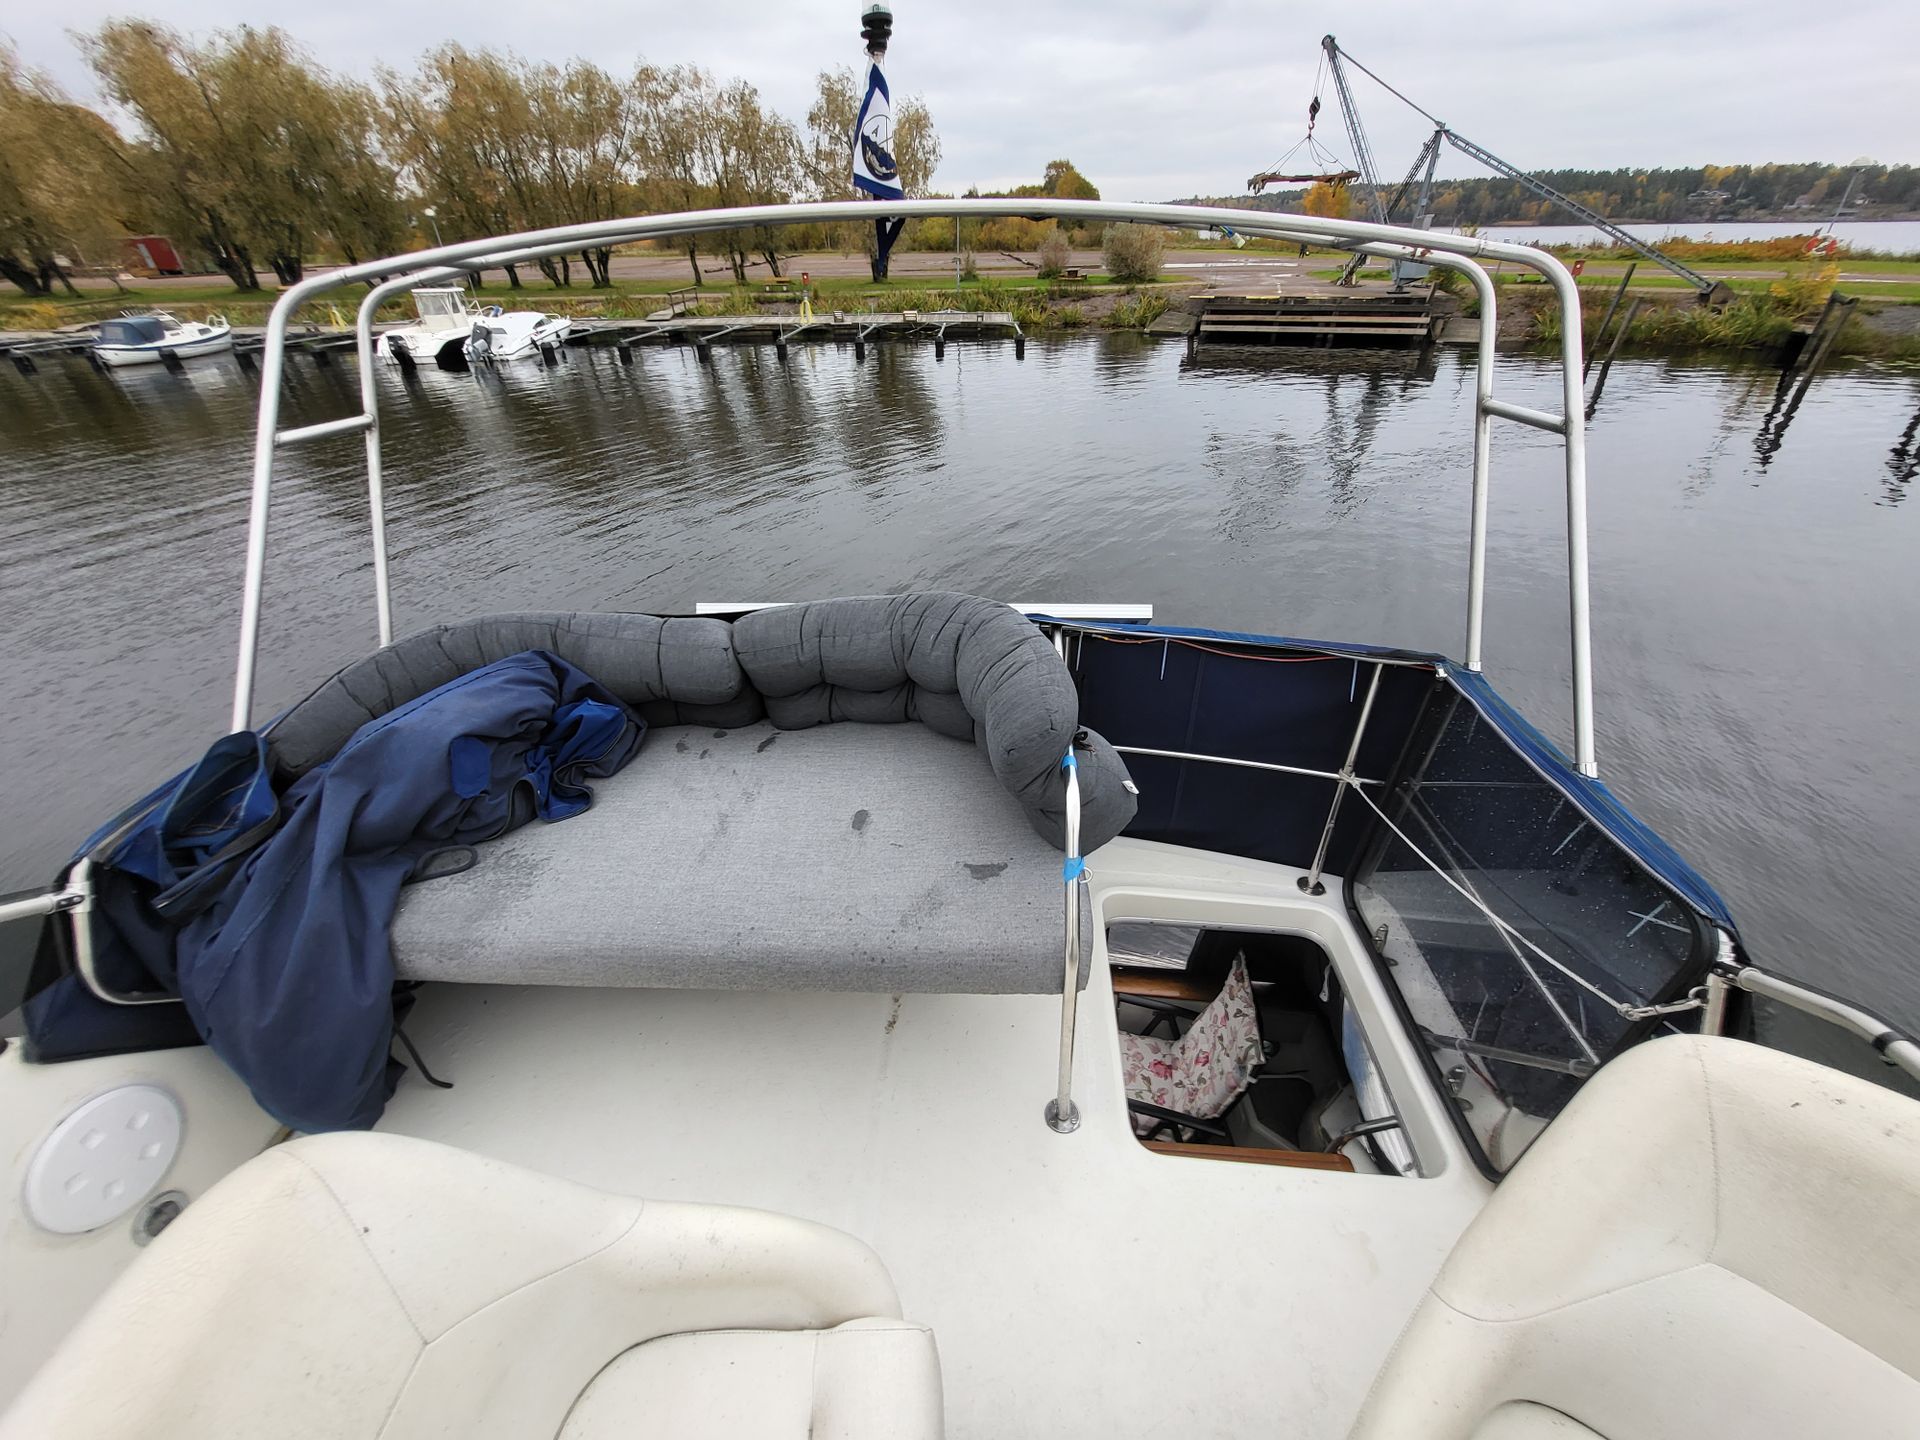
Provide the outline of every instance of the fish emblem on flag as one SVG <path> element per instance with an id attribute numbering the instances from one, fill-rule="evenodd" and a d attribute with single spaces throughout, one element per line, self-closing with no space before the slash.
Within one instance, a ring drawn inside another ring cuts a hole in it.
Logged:
<path id="1" fill-rule="evenodd" d="M 879 64 L 870 64 L 868 72 L 868 81 L 855 128 L 852 163 L 852 179 L 856 189 L 878 199 L 898 199 L 904 196 L 893 152 L 890 94 Z"/>

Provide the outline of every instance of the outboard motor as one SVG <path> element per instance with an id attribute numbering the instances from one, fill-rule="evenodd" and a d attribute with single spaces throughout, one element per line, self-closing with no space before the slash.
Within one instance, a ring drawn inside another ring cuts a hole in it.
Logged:
<path id="1" fill-rule="evenodd" d="M 483 320 L 474 324 L 465 348 L 470 359 L 478 361 L 492 361 L 492 330 Z"/>
<path id="2" fill-rule="evenodd" d="M 415 368 L 415 359 L 407 341 L 399 335 L 391 335 L 386 339 L 389 356 L 404 370 L 411 370 Z"/>

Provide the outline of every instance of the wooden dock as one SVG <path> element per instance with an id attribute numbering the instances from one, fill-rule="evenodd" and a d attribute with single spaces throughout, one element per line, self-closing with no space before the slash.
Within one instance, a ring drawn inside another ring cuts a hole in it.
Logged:
<path id="1" fill-rule="evenodd" d="M 618 348 L 622 362 L 629 361 L 632 348 L 646 344 L 691 344 L 702 364 L 709 359 L 711 346 L 720 343 L 771 343 L 783 358 L 790 344 L 829 340 L 853 345 L 856 359 L 863 359 L 867 342 L 881 340 L 929 340 L 939 358 L 949 337 L 1006 334 L 1013 338 L 1016 356 L 1024 356 L 1025 336 L 1010 311 L 890 311 L 886 312 L 822 311 L 809 317 L 794 313 L 747 314 L 735 316 L 674 316 L 643 321 L 594 322 L 594 332 L 571 343 L 610 345 Z"/>
<path id="2" fill-rule="evenodd" d="M 1444 316 L 1435 312 L 1429 294 L 1424 291 L 1395 294 L 1238 294 L 1206 295 L 1193 340 L 1202 345 L 1286 345 L 1322 348 L 1351 347 L 1418 349 L 1436 343 Z"/>

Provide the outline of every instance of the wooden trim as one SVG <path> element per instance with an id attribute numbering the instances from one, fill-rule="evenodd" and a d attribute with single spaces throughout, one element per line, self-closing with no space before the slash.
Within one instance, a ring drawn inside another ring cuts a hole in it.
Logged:
<path id="1" fill-rule="evenodd" d="M 1183 972 L 1145 973 L 1138 971 L 1121 971 L 1116 969 L 1112 976 L 1112 989 L 1116 998 L 1123 1000 L 1129 995 L 1150 998 L 1208 1003 L 1217 995 L 1219 987 L 1194 981 Z"/>
<path id="2" fill-rule="evenodd" d="M 1233 1162 L 1350 1173 L 1355 1169 L 1346 1155 L 1320 1152 L 1276 1150 L 1206 1145 L 1166 1141 L 1145 1140 L 1141 1142 L 1145 1148 L 1157 1154 Z"/>

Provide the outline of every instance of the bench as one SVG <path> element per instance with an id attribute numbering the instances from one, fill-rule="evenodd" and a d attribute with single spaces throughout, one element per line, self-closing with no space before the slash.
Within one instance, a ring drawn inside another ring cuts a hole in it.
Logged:
<path id="1" fill-rule="evenodd" d="M 586 671 L 650 722 L 645 745 L 623 772 L 595 783 L 594 808 L 559 825 L 531 824 L 479 848 L 472 869 L 407 887 L 390 933 L 401 979 L 611 986 L 968 993 L 1059 993 L 1063 982 L 1061 859 L 1067 787 L 1060 763 L 1076 734 L 1084 854 L 1120 831 L 1135 809 L 1125 765 L 1100 736 L 1078 729 L 1078 695 L 1065 664 L 1035 625 L 1001 604 L 956 594 L 924 594 L 821 602 L 762 610 L 733 621 L 622 614 L 518 614 L 441 627 L 403 640 L 346 669 L 275 724 L 268 737 L 278 769 L 295 776 L 328 757 L 360 724 L 472 669 L 524 649 L 547 649 Z"/>

